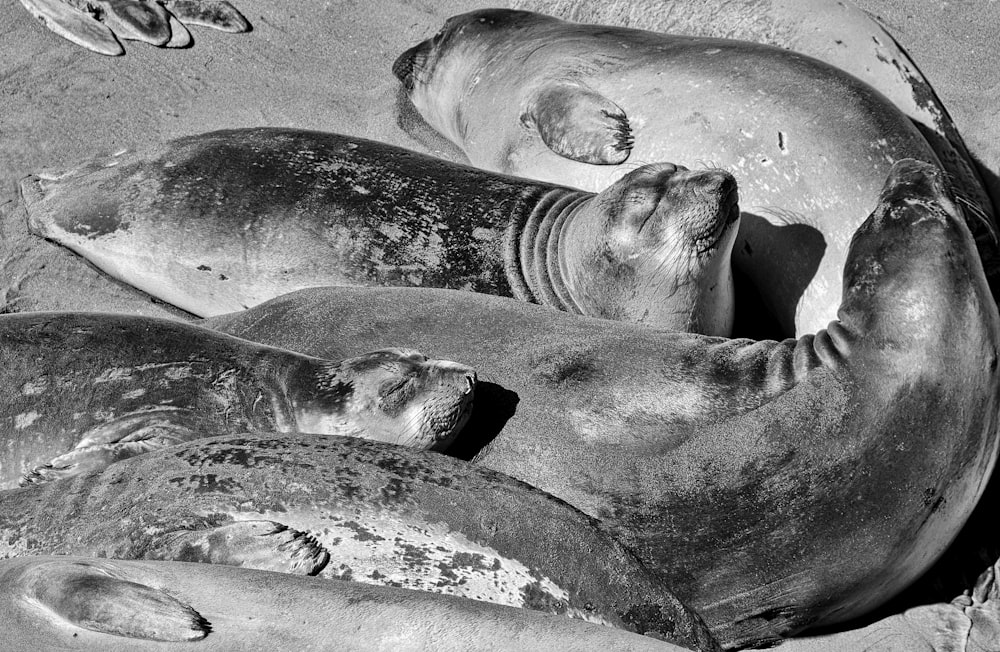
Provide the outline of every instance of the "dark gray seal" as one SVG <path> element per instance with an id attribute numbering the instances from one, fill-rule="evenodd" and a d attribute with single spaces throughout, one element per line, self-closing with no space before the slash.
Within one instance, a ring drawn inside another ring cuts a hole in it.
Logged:
<path id="1" fill-rule="evenodd" d="M 150 153 L 95 160 L 69 172 L 28 177 L 21 183 L 31 231 L 69 247 L 114 277 L 194 314 L 208 316 L 245 308 L 298 288 L 327 285 L 392 285 L 457 288 L 515 297 L 589 315 L 650 323 L 681 330 L 728 336 L 733 323 L 733 280 L 729 259 L 739 220 L 736 183 L 730 174 L 715 170 L 691 171 L 668 163 L 643 166 L 597 194 L 494 174 L 368 140 L 335 134 L 286 129 L 260 128 L 214 132 L 175 140 Z"/>
<path id="2" fill-rule="evenodd" d="M 645 634 L 700 650 L 720 650 L 702 621 L 667 589 L 665 583 L 589 518 L 554 497 L 499 473 L 431 452 L 414 451 L 381 442 L 341 437 L 317 437 L 295 433 L 287 435 L 233 436 L 195 440 L 119 462 L 100 472 L 53 483 L 0 492 L 0 558 L 45 554 L 68 554 L 125 559 L 154 559 L 207 562 L 432 591 L 572 617 Z"/>
<path id="3" fill-rule="evenodd" d="M 0 489 L 12 487 L 22 478 L 32 483 L 84 472 L 125 457 L 200 436 L 202 432 L 291 431 L 358 436 L 422 448 L 445 447 L 460 430 L 469 414 L 476 378 L 473 369 L 454 362 L 430 359 L 409 349 L 387 349 L 339 360 L 318 359 L 242 340 L 195 325 L 170 320 L 103 313 L 25 313 L 0 316 Z"/>
<path id="4" fill-rule="evenodd" d="M 937 168 L 911 160 L 896 163 L 874 211 L 854 236 L 845 268 L 839 319 L 817 333 L 786 341 L 731 340 L 660 332 L 646 327 L 570 316 L 481 295 L 428 290 L 382 289 L 318 289 L 292 294 L 246 312 L 209 320 L 211 325 L 241 336 L 316 354 L 338 356 L 371 346 L 371 323 L 384 335 L 406 334 L 412 344 L 469 362 L 506 393 L 481 385 L 469 424 L 450 452 L 513 475 L 567 501 L 600 520 L 654 569 L 663 572 L 678 595 L 703 615 L 724 646 L 745 646 L 777 640 L 809 626 L 842 621 L 866 613 L 910 584 L 947 548 L 980 497 L 997 455 L 999 319 L 971 235 Z"/>

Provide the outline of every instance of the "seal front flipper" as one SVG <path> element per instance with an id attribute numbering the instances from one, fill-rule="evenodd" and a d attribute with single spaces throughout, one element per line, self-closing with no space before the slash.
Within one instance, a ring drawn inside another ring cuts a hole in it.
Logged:
<path id="1" fill-rule="evenodd" d="M 177 561 L 186 561 L 239 566 L 256 569 L 304 575 L 316 575 L 325 568 L 330 558 L 329 554 L 309 533 L 290 528 L 278 522 L 263 520 L 234 522 L 208 529 L 175 531 L 166 534 L 151 546 L 144 558 Z"/>
<path id="2" fill-rule="evenodd" d="M 189 411 L 175 408 L 165 408 L 121 417 L 88 431 L 73 449 L 33 469 L 22 477 L 19 485 L 39 484 L 103 469 L 115 462 L 143 453 L 204 436 L 196 425 L 196 416 Z"/>
<path id="3" fill-rule="evenodd" d="M 528 108 L 521 116 L 521 122 L 526 126 L 536 128 L 545 144 L 554 152 L 566 158 L 590 164 L 614 165 L 623 163 L 629 157 L 633 143 L 631 128 L 625 112 L 616 104 L 599 93 L 579 84 L 559 83 L 545 86 L 536 93 Z"/>
<path id="4" fill-rule="evenodd" d="M 159 589 L 126 579 L 114 571 L 113 562 L 50 561 L 30 568 L 22 579 L 24 595 L 60 617 L 79 627 L 99 632 L 142 639 L 179 642 L 204 639 L 211 630 L 210 623 L 193 608 Z"/>
<path id="5" fill-rule="evenodd" d="M 114 32 L 95 18 L 89 13 L 75 9 L 59 0 L 20 0 L 22 5 L 43 25 L 52 32 L 76 44 L 103 55 L 116 56 L 124 54 L 124 49 L 116 38 Z"/>

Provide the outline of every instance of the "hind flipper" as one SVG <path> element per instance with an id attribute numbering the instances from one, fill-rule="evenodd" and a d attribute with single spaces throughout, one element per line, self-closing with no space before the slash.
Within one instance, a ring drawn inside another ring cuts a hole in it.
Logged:
<path id="1" fill-rule="evenodd" d="M 103 55 L 116 56 L 124 54 L 124 49 L 111 29 L 96 19 L 89 13 L 75 9 L 60 0 L 20 0 L 22 5 L 44 26 L 54 33 L 76 44 Z"/>
<path id="2" fill-rule="evenodd" d="M 221 0 L 163 0 L 163 4 L 167 10 L 185 24 L 202 26 L 233 33 L 250 31 L 250 24 L 240 12 L 228 2 Z"/>

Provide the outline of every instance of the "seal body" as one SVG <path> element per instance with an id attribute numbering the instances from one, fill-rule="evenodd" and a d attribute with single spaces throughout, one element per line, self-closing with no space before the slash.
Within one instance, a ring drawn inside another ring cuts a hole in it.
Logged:
<path id="1" fill-rule="evenodd" d="M 840 298 L 840 275 L 853 233 L 869 214 L 893 162 L 908 157 L 937 163 L 937 153 L 903 112 L 870 86 L 827 64 L 787 50 L 741 41 L 669 35 L 630 29 L 570 23 L 539 14 L 507 10 L 484 10 L 452 17 L 437 35 L 402 54 L 393 67 L 414 105 L 428 123 L 462 148 L 473 164 L 488 169 L 592 189 L 604 187 L 644 161 L 667 160 L 691 167 L 710 165 L 730 170 L 740 183 L 742 222 L 733 254 L 736 271 L 747 276 L 786 334 L 815 332 L 835 317 Z M 975 226 L 991 248 L 990 259 L 995 256 L 995 237 L 985 222 Z"/>
<path id="2" fill-rule="evenodd" d="M 278 436 L 235 436 L 197 440 L 130 459 L 96 473 L 50 484 L 0 492 L 0 557 L 45 554 L 70 554 L 129 559 L 143 558 L 216 563 L 433 591 L 573 617 L 649 634 L 700 650 L 719 650 L 701 620 L 670 593 L 660 578 L 582 514 L 545 493 L 496 472 L 430 452 L 421 453 L 385 443 L 339 437 L 318 438 L 297 434 Z"/>
<path id="3" fill-rule="evenodd" d="M 195 325 L 163 319 L 99 313 L 26 313 L 0 317 L 0 373 L 4 381 L 0 396 L 0 488 L 13 487 L 23 475 L 34 482 L 79 473 L 140 452 L 212 433 L 269 430 L 337 434 L 374 438 L 417 447 L 443 446 L 458 433 L 469 413 L 475 382 L 473 369 L 450 361 L 430 360 L 415 351 L 390 349 L 341 360 L 322 360 L 237 339 Z"/>
<path id="4" fill-rule="evenodd" d="M 518 652 L 528 649 L 567 651 L 595 649 L 625 652 L 678 652 L 689 649 L 620 630 L 525 609 L 507 607 L 437 593 L 289 575 L 257 570 L 187 562 L 111 560 L 61 556 L 14 558 L 0 563 L 0 618 L 9 652 L 36 650 L 99 650 L 106 652 L 164 650 L 164 640 L 196 640 L 198 649 L 210 652 L 238 650 L 265 652 L 276 649 L 307 649 L 320 641 L 339 650 L 396 649 L 403 640 L 407 649 L 432 652 L 468 650 L 470 645 L 488 646 L 490 650 Z M 37 600 L 49 596 L 52 587 L 64 590 L 61 599 Z M 80 611 L 91 618 L 80 623 Z M 102 628 L 119 627 L 114 634 Z"/>
<path id="5" fill-rule="evenodd" d="M 464 289 L 515 297 L 589 315 L 653 323 L 676 329 L 728 336 L 733 321 L 732 273 L 729 260 L 739 221 L 736 183 L 730 174 L 716 170 L 691 171 L 669 164 L 644 166 L 597 194 L 493 174 L 364 139 L 309 131 L 261 128 L 215 132 L 175 140 L 149 155 L 125 155 L 93 161 L 65 174 L 29 177 L 21 185 L 32 231 L 69 247 L 114 277 L 202 317 L 245 308 L 289 291 L 319 285 L 401 285 Z"/>
<path id="6" fill-rule="evenodd" d="M 811 625 L 841 621 L 871 610 L 913 581 L 944 551 L 978 500 L 996 458 L 998 316 L 971 236 L 935 167 L 907 160 L 897 163 L 875 210 L 855 236 L 845 270 L 840 318 L 818 333 L 780 342 L 718 339 L 556 314 L 484 296 L 436 291 L 316 289 L 287 296 L 245 313 L 216 318 L 209 323 L 228 332 L 316 354 L 342 355 L 370 345 L 367 324 L 378 323 L 381 334 L 406 332 L 411 343 L 476 365 L 491 384 L 481 384 L 469 424 L 450 452 L 520 478 L 597 517 L 653 568 L 665 573 L 677 594 L 701 614 L 726 647 L 774 641 Z"/>

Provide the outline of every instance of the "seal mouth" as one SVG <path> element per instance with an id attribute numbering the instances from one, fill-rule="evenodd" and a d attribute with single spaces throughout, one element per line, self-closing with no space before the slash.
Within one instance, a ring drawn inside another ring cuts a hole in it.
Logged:
<path id="1" fill-rule="evenodd" d="M 417 57 L 426 58 L 426 56 L 420 52 L 425 43 L 422 42 L 410 48 L 397 57 L 392 66 L 392 73 L 402 84 L 408 92 L 413 90 L 415 84 L 414 71 L 417 66 Z"/>
<path id="2" fill-rule="evenodd" d="M 714 252 L 726 235 L 739 220 L 741 215 L 739 204 L 739 195 L 737 183 L 733 177 L 727 174 L 721 184 L 721 197 L 716 214 L 722 218 L 709 223 L 709 228 L 706 232 L 695 237 L 697 245 L 696 250 L 699 255 L 710 254 Z"/>

